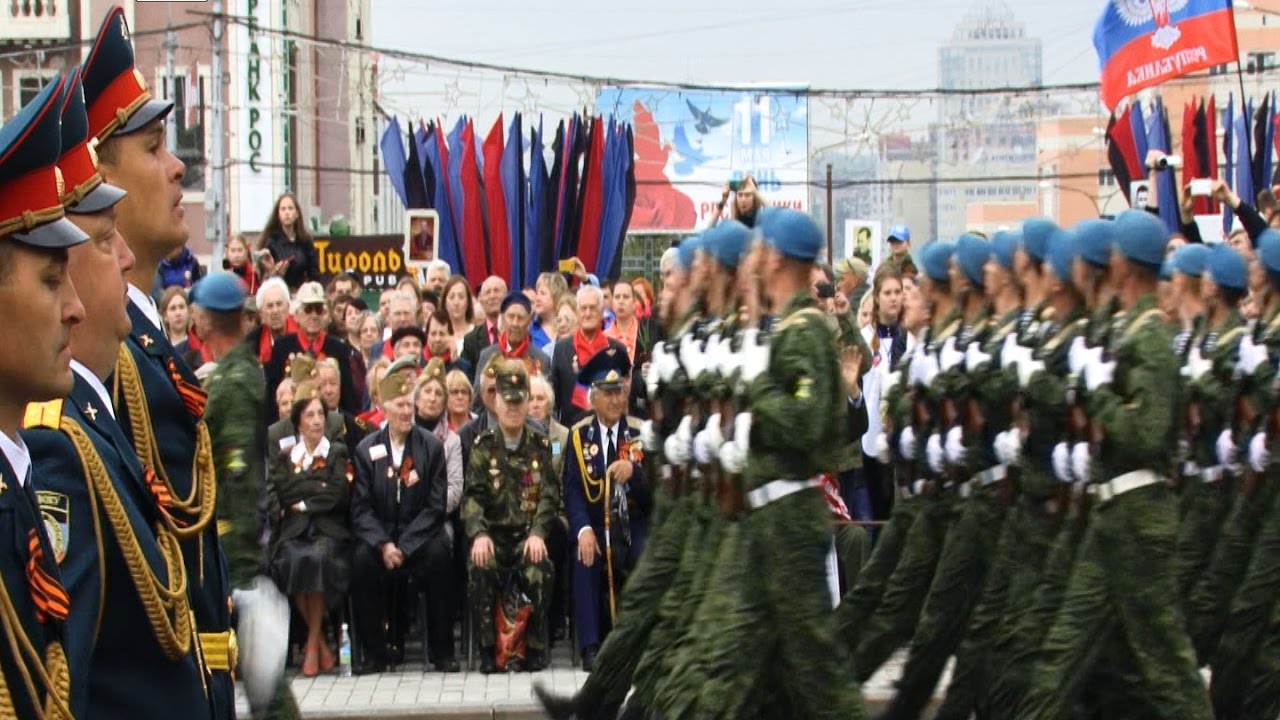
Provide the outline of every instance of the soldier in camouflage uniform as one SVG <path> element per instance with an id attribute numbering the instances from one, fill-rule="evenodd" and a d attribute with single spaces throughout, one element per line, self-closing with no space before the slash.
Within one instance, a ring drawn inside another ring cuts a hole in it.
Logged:
<path id="1" fill-rule="evenodd" d="M 1029 690 L 1015 717 L 1048 719 L 1063 717 L 1077 698 L 1102 654 L 1129 648 L 1145 705 L 1161 718 L 1209 718 L 1213 716 L 1180 617 L 1169 599 L 1176 596 L 1173 568 L 1177 515 L 1176 499 L 1157 469 L 1164 466 L 1174 434 L 1174 403 L 1167 389 L 1176 385 L 1177 371 L 1171 348 L 1171 333 L 1155 305 L 1156 275 L 1164 259 L 1165 231 L 1159 220 L 1142 211 L 1126 211 L 1116 221 L 1117 244 L 1110 259 L 1125 316 L 1103 352 L 1087 351 L 1082 363 L 1089 414 L 1100 431 L 1090 451 L 1089 475 L 1094 503 L 1061 606 L 1045 639 Z"/>
<path id="2" fill-rule="evenodd" d="M 216 367 L 203 383 L 209 395 L 204 417 L 209 429 L 220 499 L 217 518 L 219 538 L 226 558 L 232 588 L 246 588 L 264 566 L 263 544 L 265 521 L 262 504 L 265 475 L 263 438 L 265 434 L 265 382 L 261 366 L 252 348 L 242 342 L 241 321 L 246 292 L 241 281 L 231 272 L 215 272 L 205 277 L 193 287 L 191 295 L 193 329 L 212 354 Z M 282 679 L 267 711 L 268 718 L 295 718 L 301 715 L 287 682 Z"/>
<path id="3" fill-rule="evenodd" d="M 1280 500 L 1272 498 L 1263 518 L 1242 580 L 1233 594 L 1211 662 L 1213 677 L 1211 695 L 1217 718 L 1272 718 L 1280 714 L 1280 591 Z M 1242 486 L 1237 497 L 1244 502 L 1267 500 L 1257 485 L 1275 487 L 1277 480 L 1275 441 L 1277 437 L 1276 414 L 1279 407 L 1275 367 L 1280 356 L 1280 233 L 1270 229 L 1259 235 L 1257 260 L 1267 274 L 1265 311 L 1256 328 L 1239 343 L 1237 370 L 1249 418 L 1236 417 L 1243 472 Z"/>
<path id="4" fill-rule="evenodd" d="M 468 593 L 481 652 L 481 672 L 495 672 L 495 608 L 507 573 L 519 573 L 523 591 L 532 603 L 525 639 L 528 650 L 524 668 L 535 672 L 546 666 L 545 592 L 553 580 L 554 569 L 546 547 L 546 539 L 563 515 L 561 483 L 551 475 L 551 447 L 546 435 L 527 424 L 528 376 L 524 364 L 501 361 L 497 369 L 497 426 L 489 428 L 476 439 L 470 457 L 464 492 L 462 515 L 467 537 L 471 544 Z"/>

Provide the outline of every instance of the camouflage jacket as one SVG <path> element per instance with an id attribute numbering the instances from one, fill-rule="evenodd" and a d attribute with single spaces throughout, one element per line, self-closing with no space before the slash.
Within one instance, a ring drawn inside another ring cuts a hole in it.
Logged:
<path id="1" fill-rule="evenodd" d="M 473 539 L 480 535 L 488 535 L 493 538 L 521 538 L 530 534 L 546 539 L 554 525 L 564 514 L 561 483 L 553 474 L 554 466 L 550 443 L 546 434 L 526 425 L 517 448 L 508 449 L 499 428 L 490 428 L 477 437 L 471 452 L 463 492 L 462 517 L 468 539 Z"/>
<path id="2" fill-rule="evenodd" d="M 1033 349 L 1033 359 L 1044 364 L 1044 370 L 1031 375 L 1025 388 L 1021 392 L 1022 403 L 1028 419 L 1029 431 L 1023 446 L 1022 473 L 1020 483 L 1022 491 L 1037 497 L 1047 497 L 1056 480 L 1053 475 L 1052 456 L 1053 449 L 1058 443 L 1070 441 L 1068 416 L 1071 410 L 1071 399 L 1068 356 L 1071 344 L 1085 333 L 1087 322 L 1082 309 L 1076 308 L 1062 318 L 1046 324 L 1040 340 Z"/>
<path id="3" fill-rule="evenodd" d="M 1189 378 L 1184 388 L 1186 406 L 1194 406 L 1198 419 L 1197 433 L 1188 437 L 1190 444 L 1190 459 L 1203 468 L 1218 465 L 1215 447 L 1216 438 L 1224 430 L 1233 429 L 1237 388 L 1235 373 L 1239 355 L 1239 344 L 1249 330 L 1240 315 L 1232 309 L 1215 328 L 1208 329 L 1192 338 L 1191 349 L 1211 363 L 1209 371 L 1197 378 Z"/>

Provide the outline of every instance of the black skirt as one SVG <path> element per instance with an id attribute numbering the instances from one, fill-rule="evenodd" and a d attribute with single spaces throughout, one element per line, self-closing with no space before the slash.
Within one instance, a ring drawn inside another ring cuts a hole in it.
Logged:
<path id="1" fill-rule="evenodd" d="M 327 606 L 331 608 L 338 606 L 347 593 L 351 576 L 350 563 L 350 542 L 318 534 L 312 526 L 302 535 L 279 542 L 271 562 L 272 576 L 282 592 L 290 597 L 307 593 L 322 593 L 325 597 Z"/>

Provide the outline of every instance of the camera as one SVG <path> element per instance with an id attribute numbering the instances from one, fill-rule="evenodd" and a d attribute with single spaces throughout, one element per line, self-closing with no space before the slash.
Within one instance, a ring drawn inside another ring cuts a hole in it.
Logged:
<path id="1" fill-rule="evenodd" d="M 1189 184 L 1189 192 L 1191 196 L 1200 197 L 1208 197 L 1212 192 L 1214 182 L 1210 179 L 1192 179 Z"/>
<path id="2" fill-rule="evenodd" d="M 1166 155 L 1157 160 L 1155 164 L 1155 169 L 1162 170 L 1172 168 L 1180 168 L 1182 165 L 1182 158 L 1177 155 Z"/>

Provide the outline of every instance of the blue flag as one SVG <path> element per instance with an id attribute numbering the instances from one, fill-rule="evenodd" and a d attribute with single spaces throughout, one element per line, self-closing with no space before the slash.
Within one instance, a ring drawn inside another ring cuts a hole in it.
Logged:
<path id="1" fill-rule="evenodd" d="M 597 266 L 603 274 L 609 277 L 616 277 L 611 274 L 615 259 L 621 254 L 625 233 L 627 172 L 629 160 L 627 140 L 624 127 L 615 123 L 611 118 L 606 137 L 604 156 L 601 167 L 601 181 L 603 189 L 599 236 L 599 252 Z"/>
<path id="2" fill-rule="evenodd" d="M 1229 94 L 1225 115 L 1223 149 L 1225 161 L 1225 169 L 1221 176 L 1229 185 L 1234 183 L 1234 168 L 1235 160 L 1234 141 L 1234 99 L 1233 94 Z M 1229 234 L 1233 223 L 1234 214 L 1230 206 L 1224 203 L 1222 208 L 1223 216 L 1223 229 L 1224 235 Z"/>
<path id="3" fill-rule="evenodd" d="M 528 188 L 524 218 L 524 253 L 523 286 L 533 287 L 541 268 L 540 260 L 547 208 L 547 191 L 548 179 L 544 153 L 542 116 L 539 116 L 538 125 L 532 129 L 529 150 L 530 155 L 528 177 Z"/>
<path id="4" fill-rule="evenodd" d="M 1157 173 L 1157 186 L 1153 189 L 1161 218 L 1170 234 L 1178 230 L 1180 222 L 1175 176 L 1171 169 Z M 1170 154 L 1169 131 L 1166 112 L 1161 101 L 1158 97 L 1148 122 L 1150 132 L 1148 143 L 1151 149 L 1160 151 L 1166 154 Z"/>
<path id="5" fill-rule="evenodd" d="M 526 186 L 523 164 L 522 116 L 517 111 L 512 119 L 507 135 L 507 140 L 501 158 L 500 171 L 504 204 L 509 236 L 511 265 L 509 277 L 514 287 L 521 282 L 524 274 L 523 250 L 524 218 Z"/>
<path id="6" fill-rule="evenodd" d="M 435 187 L 434 197 L 436 203 L 435 208 L 439 216 L 439 225 L 437 229 L 438 257 L 448 263 L 455 272 L 461 267 L 461 256 L 447 190 L 448 181 L 447 176 L 448 152 L 443 140 L 442 129 L 437 125 L 429 134 L 429 139 L 435 142 L 426 142 L 426 154 L 430 164 L 434 171 Z"/>
<path id="7" fill-rule="evenodd" d="M 1233 119 L 1236 148 L 1235 157 L 1235 184 L 1233 189 L 1243 202 L 1252 204 L 1255 200 L 1255 195 L 1249 137 L 1250 129 L 1250 119 L 1254 113 L 1251 101 L 1241 107 L 1241 111 Z"/>
<path id="8" fill-rule="evenodd" d="M 396 118 L 392 117 L 389 122 L 380 141 L 380 147 L 383 163 L 383 168 L 401 201 L 402 206 L 407 207 L 408 202 L 404 184 L 404 170 L 407 164 L 404 146 L 401 141 L 402 130 Z"/>

